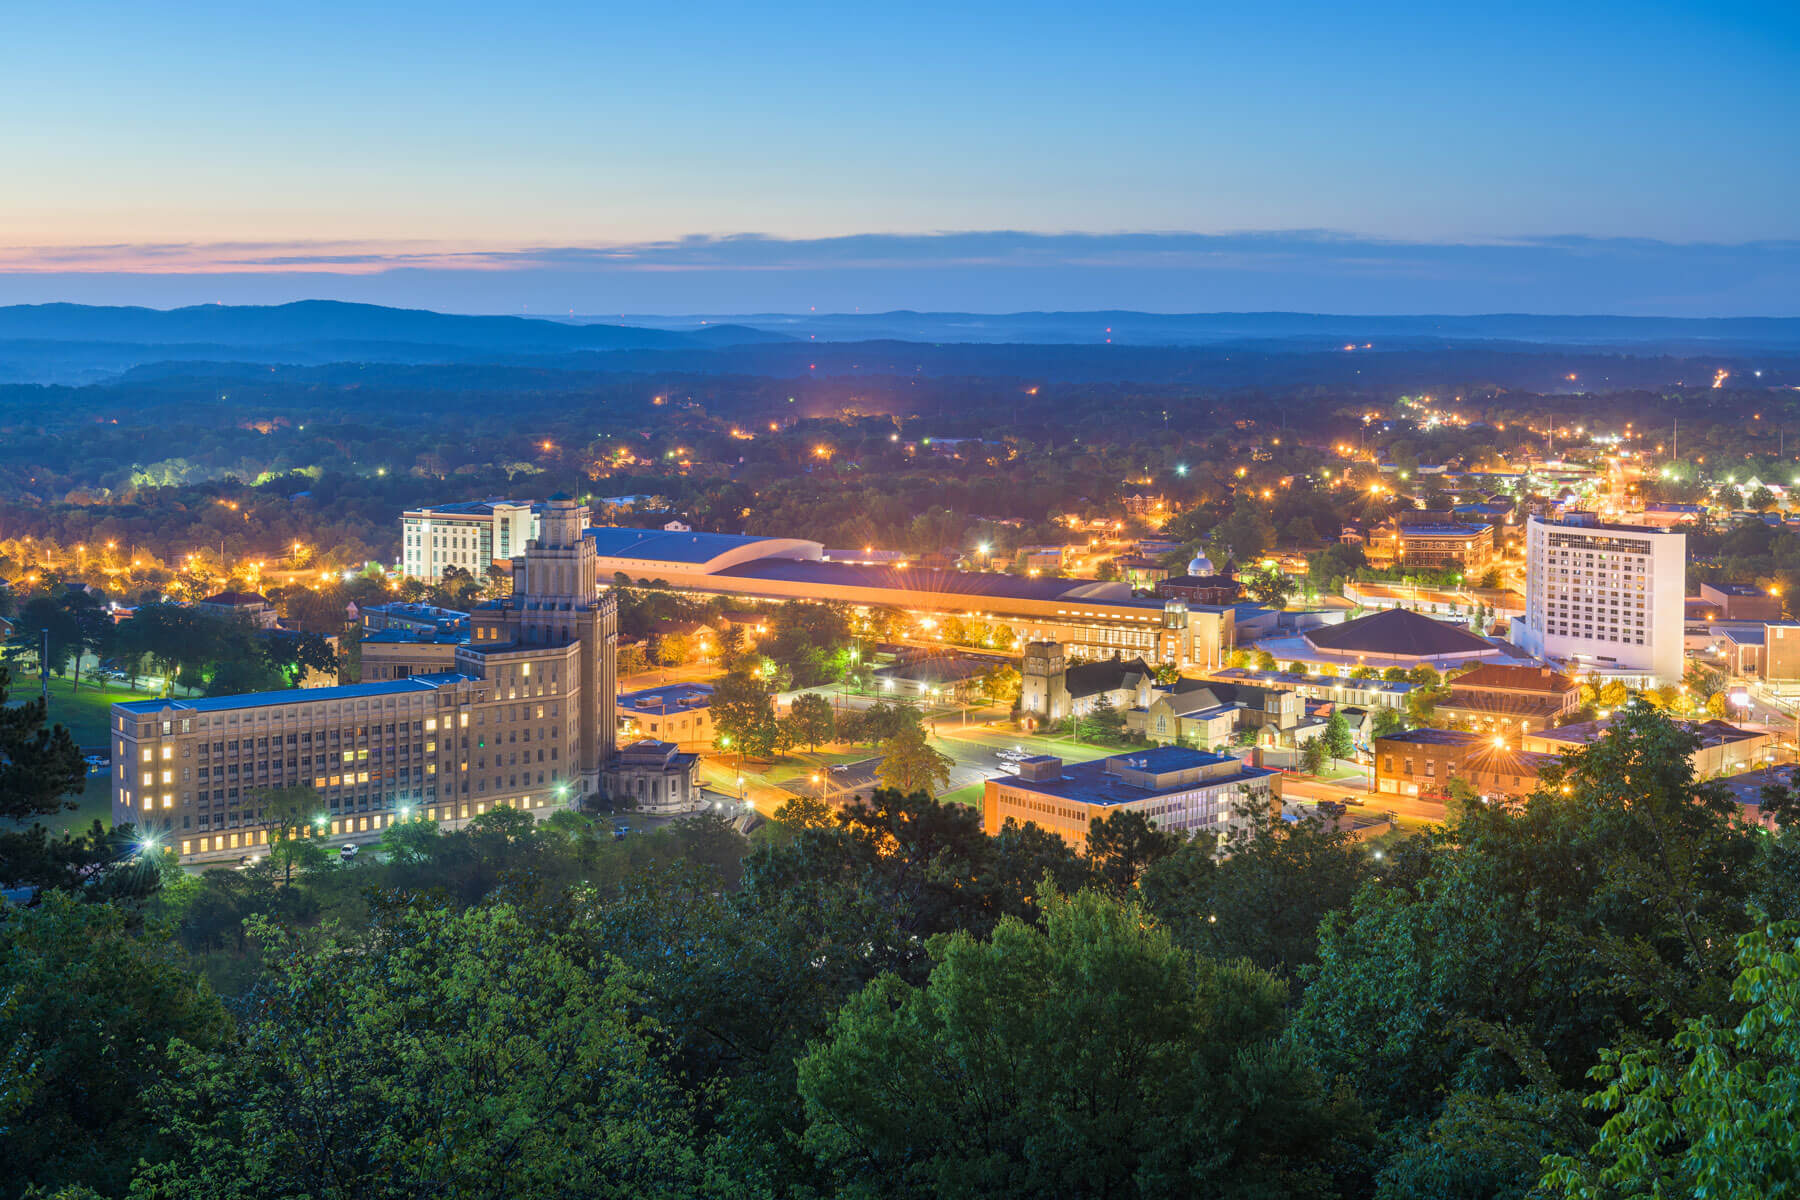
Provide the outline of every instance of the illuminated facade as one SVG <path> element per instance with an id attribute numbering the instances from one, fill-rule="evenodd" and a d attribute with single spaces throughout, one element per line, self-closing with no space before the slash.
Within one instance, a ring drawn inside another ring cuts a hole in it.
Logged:
<path id="1" fill-rule="evenodd" d="M 614 752 L 616 606 L 596 585 L 592 544 L 582 536 L 587 509 L 557 496 L 544 513 L 541 536 L 514 562 L 515 594 L 472 613 L 475 638 L 455 649 L 454 670 L 341 687 L 186 700 L 168 699 L 116 704 L 112 708 L 113 821 L 157 834 L 185 860 L 231 859 L 267 848 L 270 816 L 265 798 L 271 790 L 305 786 L 318 792 L 323 836 L 346 840 L 376 833 L 398 820 L 423 819 L 455 824 L 504 805 L 543 816 L 599 789 L 601 769 Z"/>
<path id="2" fill-rule="evenodd" d="M 457 567 L 479 579 L 496 560 L 506 561 L 523 552 L 527 543 L 538 535 L 538 518 L 531 503 L 496 499 L 423 508 L 404 512 L 401 567 L 405 577 L 436 583 L 448 568 Z"/>
<path id="3" fill-rule="evenodd" d="M 1526 616 L 1514 621 L 1514 644 L 1576 675 L 1590 671 L 1664 684 L 1679 684 L 1683 675 L 1686 535 L 1642 526 L 1546 521 L 1533 517 L 1526 526 Z"/>

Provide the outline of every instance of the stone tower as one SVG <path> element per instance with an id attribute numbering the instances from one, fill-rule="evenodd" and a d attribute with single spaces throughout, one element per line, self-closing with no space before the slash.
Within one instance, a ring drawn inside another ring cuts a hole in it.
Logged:
<path id="1" fill-rule="evenodd" d="M 1061 721 L 1070 715 L 1070 704 L 1066 681 L 1066 663 L 1064 647 L 1058 642 L 1031 642 L 1025 647 L 1022 667 L 1021 710 L 1047 721 Z"/>
<path id="2" fill-rule="evenodd" d="M 498 630 L 488 636 L 520 646 L 580 647 L 578 777 L 584 794 L 598 790 L 601 766 L 615 753 L 617 612 L 616 599 L 598 588 L 595 544 L 586 536 L 588 509 L 563 493 L 551 496 L 540 519 L 540 533 L 513 562 L 514 594 L 497 605 L 497 613 L 481 612 L 481 621 L 497 619 Z"/>

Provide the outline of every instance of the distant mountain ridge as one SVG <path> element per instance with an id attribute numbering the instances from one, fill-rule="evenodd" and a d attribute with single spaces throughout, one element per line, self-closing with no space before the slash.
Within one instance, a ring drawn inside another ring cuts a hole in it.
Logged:
<path id="1" fill-rule="evenodd" d="M 1661 344 L 1788 349 L 1800 347 L 1800 318 L 1741 317 L 1696 318 L 1500 313 L 1473 315 L 1372 315 L 1281 312 L 1150 313 L 1122 310 L 1021 312 L 1001 314 L 897 310 L 877 313 L 729 314 L 687 316 L 628 315 L 622 318 L 642 327 L 684 331 L 726 323 L 785 333 L 799 340 L 838 341 L 900 340 L 980 343 L 1181 345 L 1290 341 L 1315 346 L 1383 338 L 1438 345 L 1461 342 L 1507 342 L 1549 345 L 1614 345 L 1626 350 Z"/>
<path id="2" fill-rule="evenodd" d="M 537 353 L 591 350 L 702 348 L 786 340 L 788 335 L 717 324 L 691 332 L 595 323 L 574 324 L 532 317 L 460 315 L 335 301 L 309 300 L 274 306 L 201 305 L 169 310 L 60 304 L 0 306 L 0 341 L 77 342 L 274 347 L 302 347 L 319 342 L 469 347 Z"/>

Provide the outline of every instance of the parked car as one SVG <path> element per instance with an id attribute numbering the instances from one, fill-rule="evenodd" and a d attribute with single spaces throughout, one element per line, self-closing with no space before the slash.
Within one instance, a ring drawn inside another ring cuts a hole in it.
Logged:
<path id="1" fill-rule="evenodd" d="M 106 771 L 110 765 L 109 757 L 99 755 L 88 755 L 84 760 L 90 773 L 100 773 Z"/>
<path id="2" fill-rule="evenodd" d="M 1362 798 L 1355 795 L 1346 794 L 1341 798 L 1340 803 L 1347 806 L 1362 806 L 1367 802 Z"/>
<path id="3" fill-rule="evenodd" d="M 353 843 L 342 846 L 339 852 L 340 860 L 346 862 L 355 859 L 359 851 L 359 847 Z"/>
<path id="4" fill-rule="evenodd" d="M 613 829 L 613 836 L 615 840 L 623 840 L 630 834 L 630 825 L 620 824 Z"/>

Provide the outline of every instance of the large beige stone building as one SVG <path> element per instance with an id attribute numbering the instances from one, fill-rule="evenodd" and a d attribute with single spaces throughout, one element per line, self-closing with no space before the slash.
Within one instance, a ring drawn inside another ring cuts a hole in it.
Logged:
<path id="1" fill-rule="evenodd" d="M 603 767 L 614 751 L 616 605 L 598 586 L 593 545 L 584 535 L 588 510 L 564 495 L 546 505 L 539 537 L 513 562 L 514 594 L 473 612 L 471 641 L 455 650 L 454 670 L 341 687 L 189 700 L 167 699 L 116 704 L 112 708 L 113 821 L 158 834 L 187 861 L 230 859 L 268 846 L 270 816 L 265 797 L 273 789 L 307 785 L 318 792 L 322 822 L 318 835 L 343 841 L 377 833 L 398 820 L 421 819 L 456 825 L 496 807 L 515 807 L 542 816 L 598 789 Z"/>

